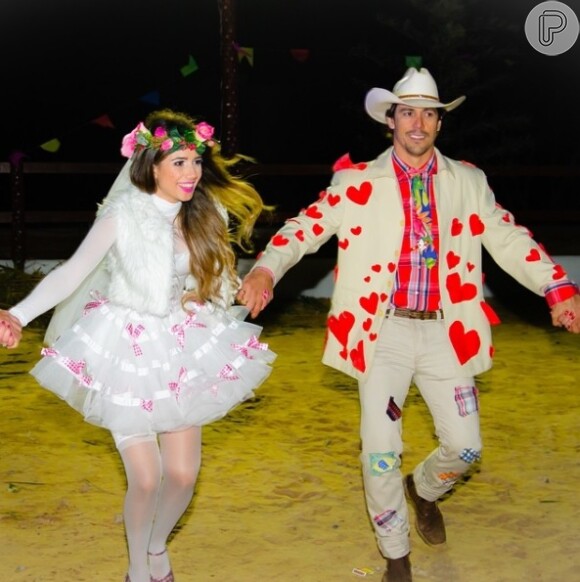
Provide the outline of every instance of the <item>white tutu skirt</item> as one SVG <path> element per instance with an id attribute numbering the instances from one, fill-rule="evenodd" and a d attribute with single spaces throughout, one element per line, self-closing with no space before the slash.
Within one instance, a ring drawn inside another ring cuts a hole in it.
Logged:
<path id="1" fill-rule="evenodd" d="M 30 372 L 40 384 L 56 394 L 81 414 L 87 422 L 116 432 L 130 435 L 160 433 L 204 425 L 223 417 L 235 406 L 254 395 L 254 391 L 271 373 L 271 364 L 277 356 L 258 340 L 262 328 L 237 318 L 228 312 L 212 305 L 189 304 L 192 313 L 186 313 L 178 303 L 169 316 L 163 317 L 140 314 L 128 308 L 110 303 L 105 298 L 99 297 L 85 307 L 84 315 L 49 347 L 42 349 L 42 358 Z"/>

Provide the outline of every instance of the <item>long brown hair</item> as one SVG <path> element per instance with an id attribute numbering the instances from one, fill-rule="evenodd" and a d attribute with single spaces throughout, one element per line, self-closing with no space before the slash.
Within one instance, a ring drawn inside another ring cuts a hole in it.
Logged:
<path id="1" fill-rule="evenodd" d="M 202 177 L 191 200 L 182 204 L 177 220 L 190 255 L 189 268 L 197 283 L 197 289 L 184 295 L 182 303 L 192 300 L 202 302 L 222 299 L 220 291 L 224 277 L 229 281 L 233 289 L 237 289 L 238 281 L 234 244 L 247 253 L 253 250 L 252 234 L 256 221 L 263 212 L 269 212 L 273 208 L 265 205 L 260 195 L 249 181 L 233 174 L 232 169 L 238 162 L 249 159 L 239 154 L 227 159 L 221 155 L 219 143 L 214 140 L 213 145 L 207 147 L 201 155 L 203 162 Z M 136 187 L 150 194 L 156 190 L 153 168 L 170 154 L 159 149 L 146 149 L 135 154 L 131 167 L 131 180 Z M 185 131 L 196 129 L 196 121 L 186 114 L 166 109 L 149 113 L 144 124 L 152 133 L 160 126 L 169 131 L 176 129 L 182 136 Z"/>

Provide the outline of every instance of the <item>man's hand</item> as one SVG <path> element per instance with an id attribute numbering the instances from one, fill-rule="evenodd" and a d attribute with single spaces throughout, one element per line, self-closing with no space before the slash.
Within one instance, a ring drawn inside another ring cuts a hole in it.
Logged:
<path id="1" fill-rule="evenodd" d="M 237 302 L 246 307 L 249 311 L 252 318 L 256 318 L 259 314 L 268 304 L 273 298 L 273 289 L 274 283 L 273 278 L 269 271 L 258 267 L 247 274 L 244 278 L 236 297 Z"/>
<path id="2" fill-rule="evenodd" d="M 8 349 L 16 348 L 19 344 L 21 337 L 22 328 L 19 320 L 7 311 L 3 310 L 0 310 L 0 346 L 10 348 Z"/>
<path id="3" fill-rule="evenodd" d="M 577 294 L 563 301 L 556 303 L 552 306 L 551 312 L 552 322 L 554 326 L 561 327 L 565 327 L 570 333 L 580 333 L 580 294 Z"/>

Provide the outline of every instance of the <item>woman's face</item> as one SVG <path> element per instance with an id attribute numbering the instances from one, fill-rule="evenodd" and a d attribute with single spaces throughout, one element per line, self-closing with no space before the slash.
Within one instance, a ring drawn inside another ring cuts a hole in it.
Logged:
<path id="1" fill-rule="evenodd" d="M 155 194 L 161 198 L 171 203 L 182 202 L 186 202 L 192 199 L 196 187 L 202 175 L 202 158 L 195 150 L 183 149 L 172 153 L 157 164 L 153 168 L 156 185 Z"/>

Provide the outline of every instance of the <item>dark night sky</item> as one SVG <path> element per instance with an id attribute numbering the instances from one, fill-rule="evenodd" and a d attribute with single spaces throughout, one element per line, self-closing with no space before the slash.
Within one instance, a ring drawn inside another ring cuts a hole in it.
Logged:
<path id="1" fill-rule="evenodd" d="M 254 48 L 254 67 L 242 61 L 239 74 L 240 150 L 265 162 L 329 163 L 349 149 L 358 158 L 376 155 L 386 143 L 377 126 L 363 111 L 364 94 L 374 85 L 390 89 L 405 70 L 405 55 L 422 55 L 423 63 L 438 78 L 441 97 L 446 101 L 467 93 L 467 102 L 447 119 L 440 144 L 448 153 L 485 162 L 535 160 L 544 154 L 550 163 L 580 164 L 578 98 L 580 87 L 580 39 L 570 51 L 552 58 L 539 54 L 525 41 L 524 20 L 537 1 L 462 0 L 463 14 L 442 22 L 419 17 L 421 10 L 436 5 L 430 0 L 236 0 L 238 45 Z M 5 0 L 0 7 L 0 46 L 4 111 L 0 160 L 6 160 L 12 151 L 23 151 L 29 160 L 84 161 L 119 161 L 119 140 L 150 110 L 166 105 L 204 118 L 221 130 L 219 14 L 217 0 L 51 0 Z M 466 39 L 449 47 L 452 26 L 459 23 L 467 27 Z M 185 78 L 180 71 L 192 54 L 200 68 Z M 56 137 L 62 144 L 57 153 L 47 153 L 38 146 Z M 301 63 L 291 56 L 290 49 L 309 49 L 309 58 Z M 107 114 L 115 128 L 103 128 L 92 121 Z M 580 0 L 567 0 L 567 5 L 580 15 Z M 147 102 L 147 96 L 160 95 L 156 103 Z M 398 25 L 387 24 L 388 18 L 397 19 Z"/>

